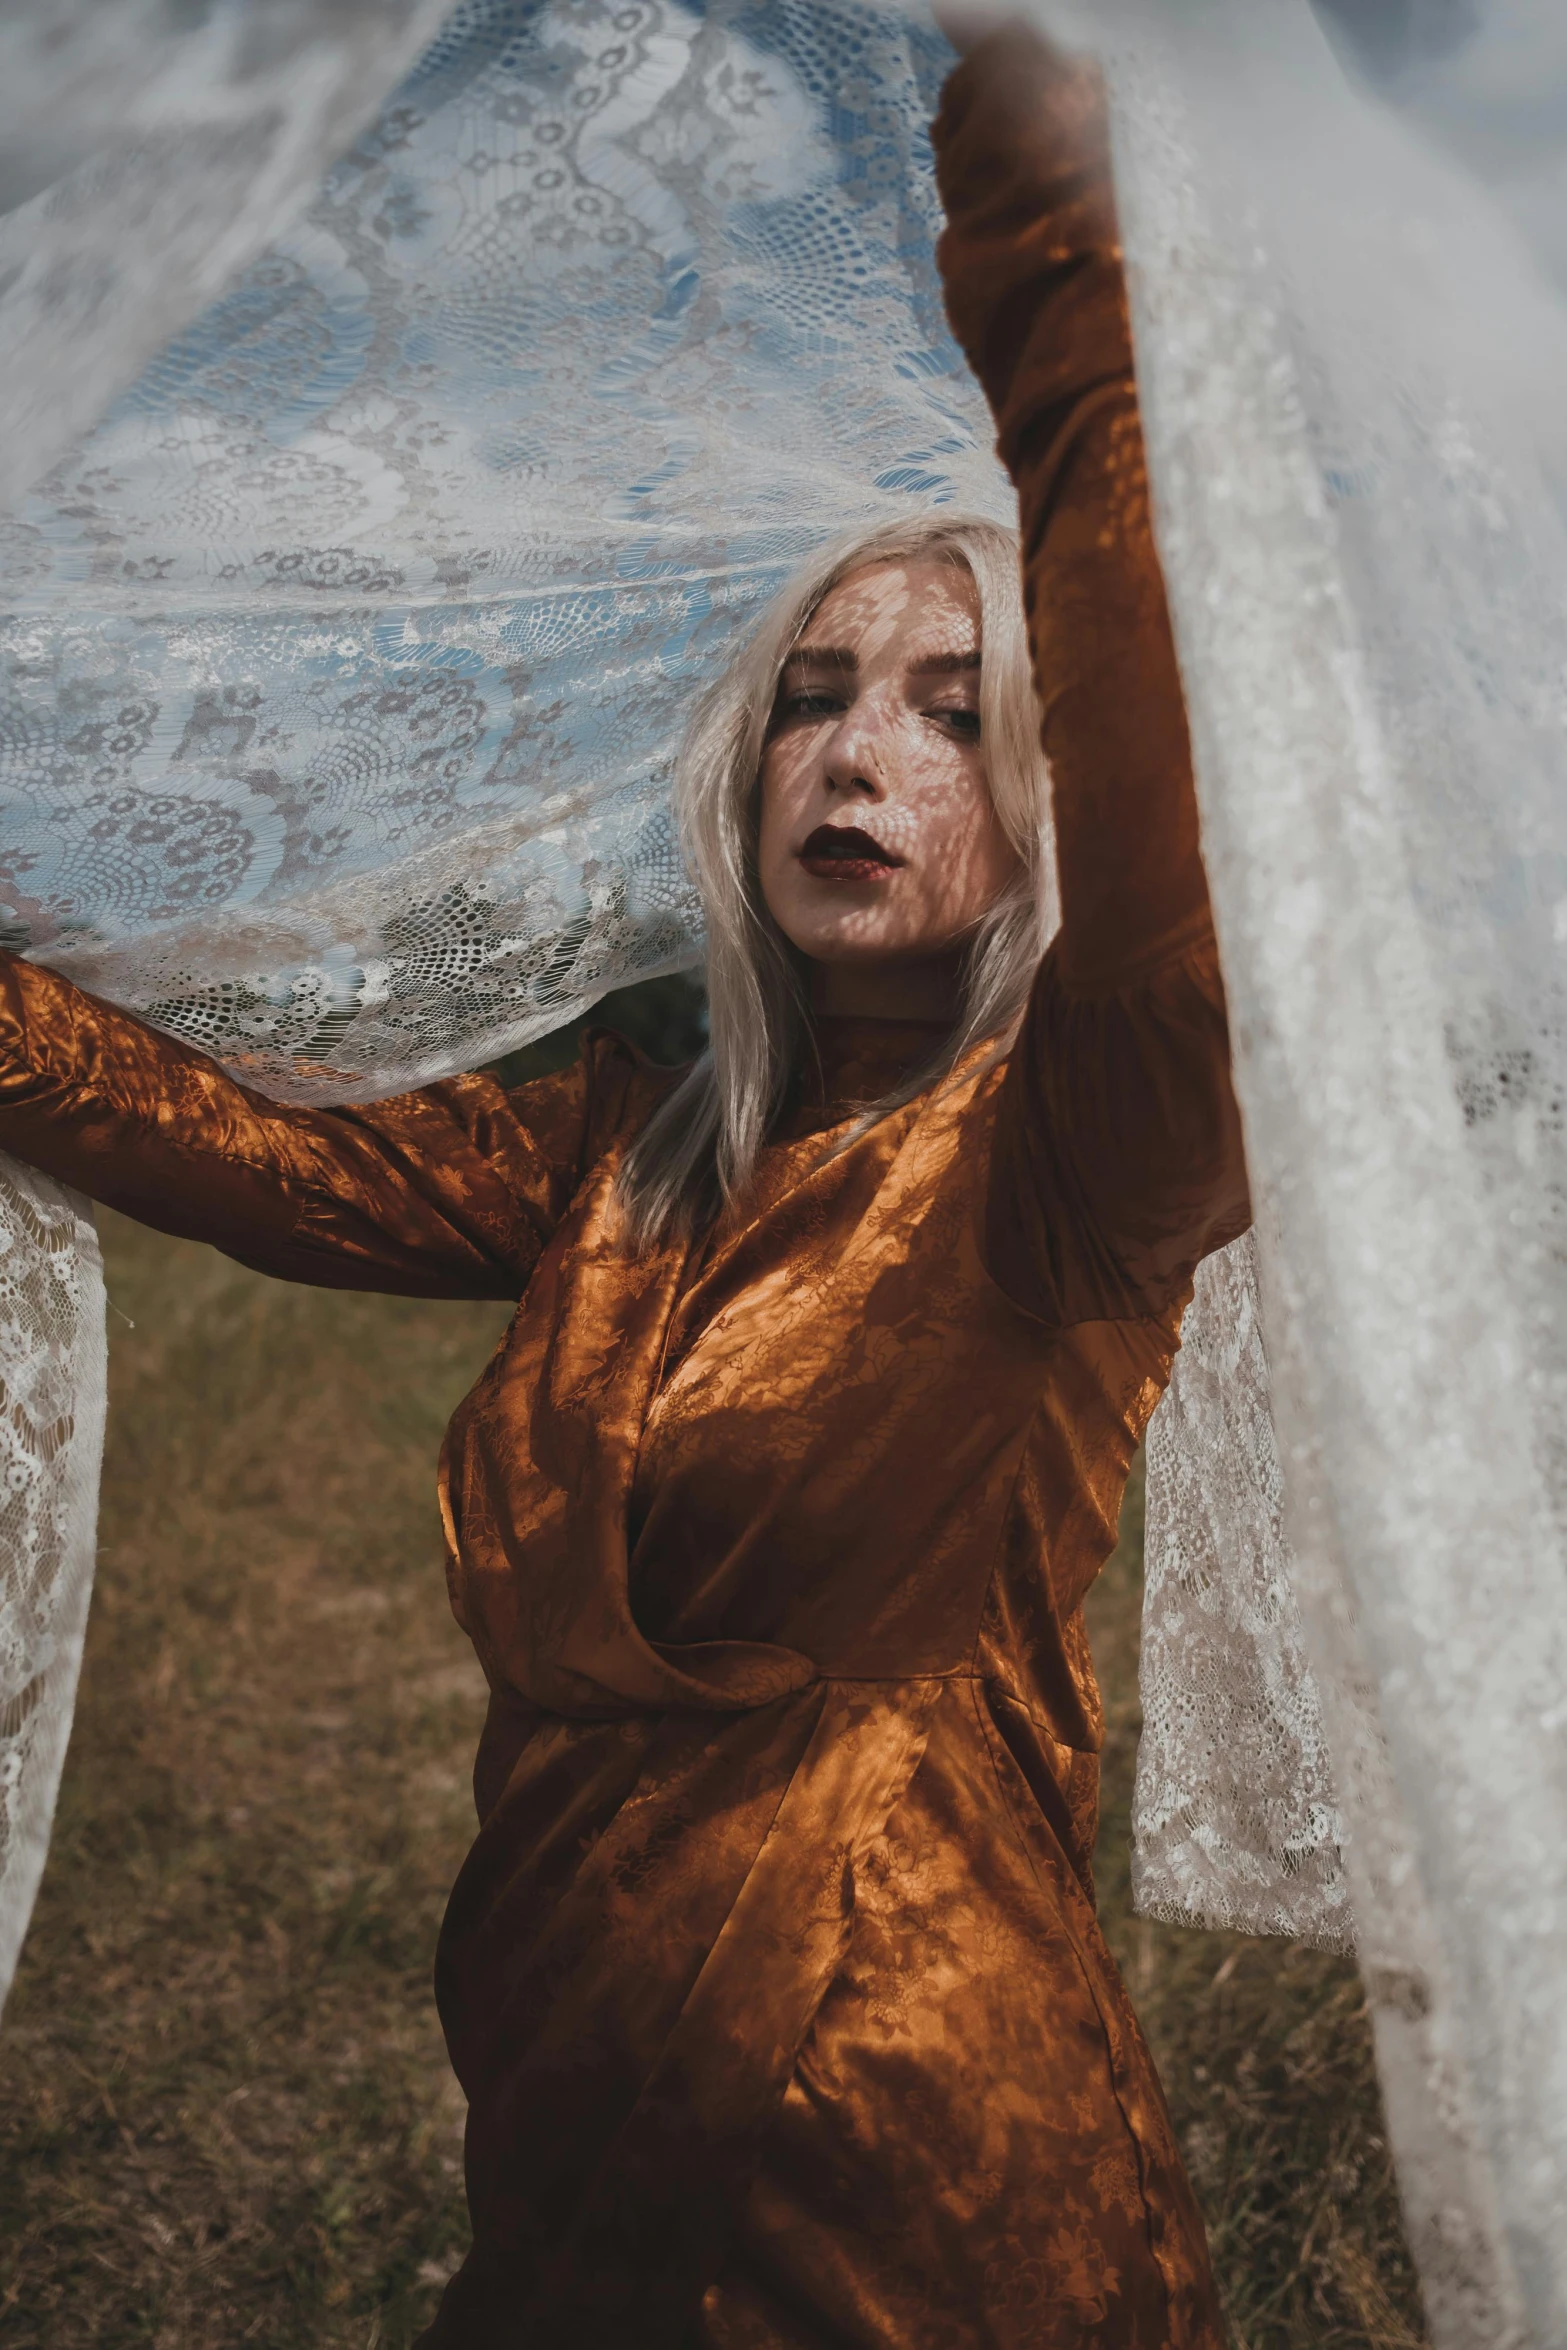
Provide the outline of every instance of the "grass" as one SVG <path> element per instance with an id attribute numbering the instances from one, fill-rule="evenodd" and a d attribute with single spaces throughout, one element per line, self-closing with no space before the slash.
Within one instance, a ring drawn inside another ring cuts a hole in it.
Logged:
<path id="1" fill-rule="evenodd" d="M 53 1856 L 0 2040 L 0 2335 L 9 2350 L 144 2344 L 175 2350 L 410 2343 L 463 2245 L 459 2097 L 448 2075 L 428 1987 L 432 1947 L 445 1894 L 471 1832 L 468 1771 L 483 1709 L 483 1681 L 445 1607 L 432 1468 L 443 1422 L 500 1333 L 504 1310 L 331 1297 L 260 1280 L 215 1256 L 104 1217 L 111 1313 L 111 1411 L 98 1590 Z"/>
<path id="2" fill-rule="evenodd" d="M 1196 1932 L 1133 1917 L 1129 1896 L 1130 1808 L 1138 1732 L 1137 1655 L 1141 1592 L 1143 1493 L 1140 1468 L 1128 1490 L 1118 1547 L 1089 1597 L 1088 1622 L 1106 1710 L 1102 1823 L 1095 1864 L 1102 1921 L 1161 2071 L 1172 2114 L 1207 2222 L 1234 2350 L 1426 2350 L 1417 2285 L 1402 2229 L 1359 1979 L 1353 1961 L 1270 1939 Z"/>
<path id="3" fill-rule="evenodd" d="M 500 1333 L 502 1310 L 339 1297 L 288 1288 L 105 1216 L 111 1300 L 112 1404 L 99 1587 L 53 1856 L 0 2040 L 0 2335 L 9 2350 L 150 2344 L 156 2350 L 403 2350 L 426 2320 L 463 2243 L 459 2107 L 434 2018 L 428 1978 L 439 1911 L 470 1834 L 469 1767 L 483 1707 L 482 1682 L 446 1611 L 432 1480 L 442 1423 Z M 1135 1742 L 1140 1491 L 1132 1489 L 1119 1550 L 1093 1598 L 1093 1632 L 1110 1718 L 1099 1873 L 1107 1928 L 1156 2051 L 1210 2227 L 1237 2350 L 1414 2350 L 1425 2341 L 1390 2177 L 1358 1983 L 1346 1963 L 1273 1944 L 1184 1932 L 1132 1919 L 1126 1902 L 1126 1819 Z"/>

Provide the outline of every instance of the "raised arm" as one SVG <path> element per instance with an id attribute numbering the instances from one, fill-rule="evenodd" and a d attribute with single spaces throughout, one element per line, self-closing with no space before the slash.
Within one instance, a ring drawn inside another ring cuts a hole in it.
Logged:
<path id="1" fill-rule="evenodd" d="M 1055 1320 L 1165 1310 L 1200 1258 L 1248 1221 L 1243 1153 L 1228 1069 L 1228 1036 L 1203 868 L 1183 697 L 1152 528 L 1101 85 L 1093 68 L 1067 60 L 1033 34 L 1012 29 L 984 40 L 949 79 L 934 135 L 949 226 L 938 248 L 950 317 L 993 408 L 1000 452 L 1018 488 L 1030 640 L 1051 773 L 1063 918 L 1004 1085 L 989 1222 L 992 1268 L 1030 1309 Z"/>
<path id="2" fill-rule="evenodd" d="M 1094 68 L 1062 59 L 1034 35 L 1012 29 L 984 40 L 949 79 L 934 134 L 949 225 L 938 247 L 949 315 L 996 417 L 998 449 L 1019 491 L 1026 609 L 1053 787 L 1063 919 L 1059 955 L 1064 975 L 1079 985 L 1107 982 L 1207 928 L 1208 914 L 1183 697 L 1153 536 L 1101 87 Z"/>
<path id="3" fill-rule="evenodd" d="M 0 1147 L 159 1230 L 208 1242 L 256 1270 L 321 1286 L 445 1297 L 516 1297 L 595 1154 L 622 1121 L 631 1091 L 647 1082 L 630 1052 L 600 1038 L 576 1067 L 512 1094 L 486 1076 L 461 1077 L 361 1109 L 313 1110 L 280 1105 L 236 1083 L 217 1064 L 39 967 L 0 953 Z"/>

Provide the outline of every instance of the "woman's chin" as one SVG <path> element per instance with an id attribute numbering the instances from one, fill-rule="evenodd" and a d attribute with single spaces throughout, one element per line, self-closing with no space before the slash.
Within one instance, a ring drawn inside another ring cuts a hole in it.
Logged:
<path id="1" fill-rule="evenodd" d="M 902 938 L 868 935 L 863 928 L 846 931 L 836 927 L 803 929 L 791 935 L 792 942 L 809 961 L 834 969 L 871 970 L 920 959 L 923 951 Z"/>

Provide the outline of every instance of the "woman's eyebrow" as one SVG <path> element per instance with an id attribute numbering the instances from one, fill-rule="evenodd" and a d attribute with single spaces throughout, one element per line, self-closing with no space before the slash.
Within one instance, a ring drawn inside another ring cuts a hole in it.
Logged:
<path id="1" fill-rule="evenodd" d="M 905 667 L 909 676 L 965 674 L 981 668 L 982 654 L 977 646 L 957 650 L 935 651 L 914 656 Z M 832 667 L 854 673 L 860 665 L 854 648 L 826 646 L 796 646 L 787 657 L 784 667 L 813 665 Z"/>
<path id="2" fill-rule="evenodd" d="M 858 670 L 857 653 L 852 648 L 796 645 L 788 655 L 785 666 L 811 664 L 831 666 L 850 671 Z"/>
<path id="3" fill-rule="evenodd" d="M 908 662 L 906 672 L 909 676 L 958 674 L 976 671 L 981 667 L 981 650 L 977 646 L 965 649 L 917 655 Z"/>

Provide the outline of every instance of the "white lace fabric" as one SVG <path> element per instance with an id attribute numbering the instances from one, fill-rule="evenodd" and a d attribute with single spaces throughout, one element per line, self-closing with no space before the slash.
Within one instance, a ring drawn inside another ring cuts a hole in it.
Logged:
<path id="1" fill-rule="evenodd" d="M 132 1003 L 287 1099 L 360 1099 L 446 1073 L 555 1027 L 607 988 L 693 959 L 700 923 L 668 826 L 667 765 L 691 698 L 767 593 L 823 531 L 896 510 L 914 493 L 1007 512 L 983 404 L 945 330 L 931 256 L 939 221 L 925 133 L 947 58 L 943 43 L 891 12 L 722 6 L 700 16 L 663 0 L 541 8 L 468 0 L 301 220 L 173 343 L 10 525 L 0 760 L 14 934 L 88 985 Z"/>
<path id="2" fill-rule="evenodd" d="M 92 1580 L 106 1379 L 103 1282 L 88 1204 L 14 1161 L 0 1157 L 0 1991 L 9 1986 L 45 1860 L 72 1715 Z"/>
<path id="3" fill-rule="evenodd" d="M 1349 1886 L 1403 2195 L 1435 2340 L 1445 2346 L 1567 2341 L 1567 2044 L 1559 1988 L 1567 1924 L 1567 1593 L 1560 1427 L 1567 1372 L 1561 1209 L 1567 1065 L 1560 1008 L 1567 877 L 1561 618 L 1567 582 L 1567 307 L 1476 179 L 1346 83 L 1307 13 L 1285 0 L 1214 0 L 1171 25 L 1135 0 L 1112 37 L 1118 160 L 1157 517 L 1187 692 L 1248 1151 L 1293 1585 L 1334 1766 Z M 1530 112 L 1567 97 L 1567 54 L 1516 5 L 1502 40 L 1482 35 L 1472 65 L 1498 88 L 1531 59 Z"/>
<path id="4" fill-rule="evenodd" d="M 1134 1899 L 1140 1911 L 1180 1923 L 1290 1936 L 1334 1949 L 1353 1946 L 1354 1930 L 1342 1860 L 1344 1833 L 1327 1738 L 1294 1588 L 1262 1323 L 1254 1237 L 1249 1233 L 1201 1265 L 1173 1380 L 1148 1429 L 1144 1623 L 1140 1678 L 1143 1717 L 1135 1790 Z"/>
<path id="5" fill-rule="evenodd" d="M 183 0 L 7 0 L 0 23 L 0 509 L 13 505 L 179 329 L 303 210 L 326 167 L 417 56 L 445 15 L 445 0 L 214 0 L 195 10 Z"/>

